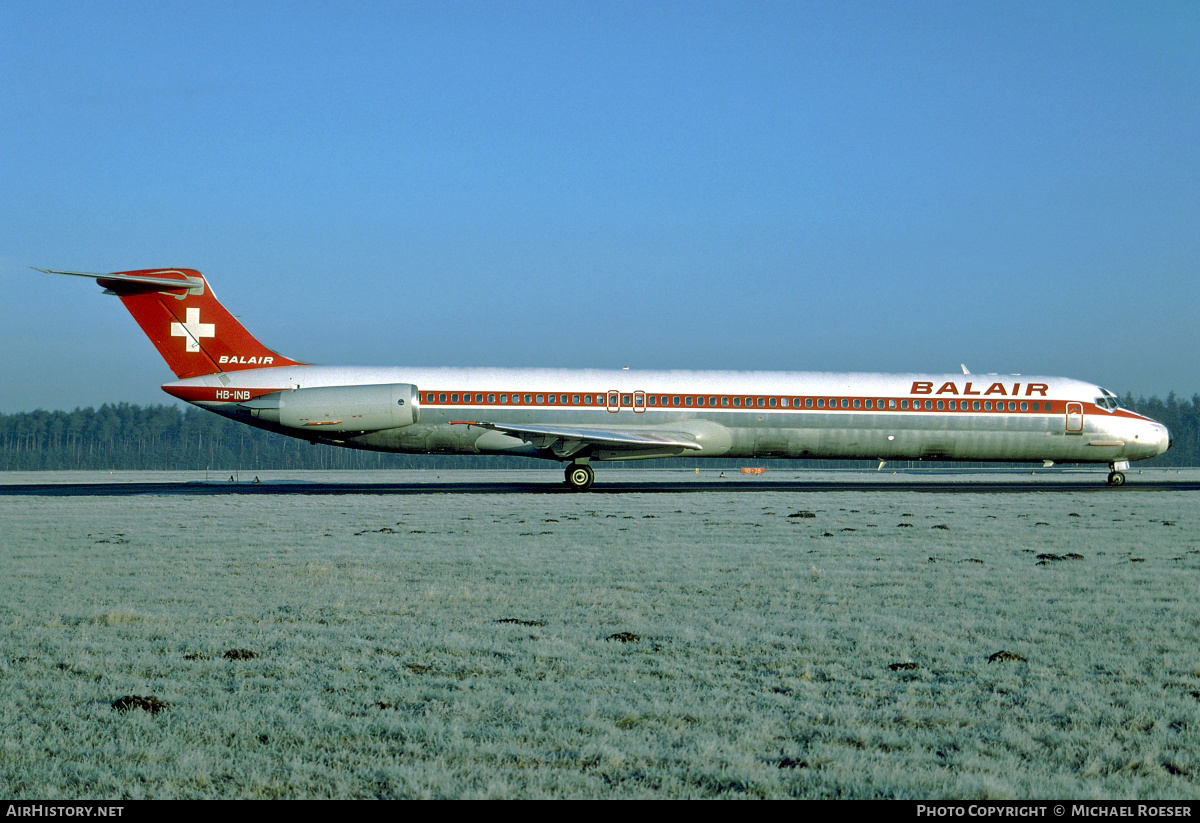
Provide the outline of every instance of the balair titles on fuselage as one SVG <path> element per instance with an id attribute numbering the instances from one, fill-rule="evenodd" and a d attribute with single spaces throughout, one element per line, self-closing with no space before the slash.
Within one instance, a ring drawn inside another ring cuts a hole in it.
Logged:
<path id="1" fill-rule="evenodd" d="M 1024 387 L 1024 395 L 1021 394 L 1022 384 L 1018 382 L 1006 385 L 1000 382 L 992 382 L 985 391 L 973 390 L 974 382 L 970 381 L 965 382 L 960 390 L 958 382 L 952 381 L 946 381 L 934 392 L 932 381 L 913 381 L 910 393 L 914 395 L 945 395 L 978 396 L 998 395 L 1015 397 L 1019 396 L 1030 397 L 1037 396 L 1046 398 L 1049 387 L 1047 383 L 1027 383 Z"/>

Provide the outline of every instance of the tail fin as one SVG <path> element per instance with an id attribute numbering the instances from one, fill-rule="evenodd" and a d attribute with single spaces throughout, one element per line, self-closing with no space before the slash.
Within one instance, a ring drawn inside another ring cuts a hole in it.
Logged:
<path id="1" fill-rule="evenodd" d="M 229 371 L 305 364 L 282 356 L 262 345 L 218 301 L 204 277 L 197 271 L 189 269 L 157 269 L 99 274 L 38 269 L 45 272 L 91 277 L 109 293 L 118 296 L 179 379 Z"/>

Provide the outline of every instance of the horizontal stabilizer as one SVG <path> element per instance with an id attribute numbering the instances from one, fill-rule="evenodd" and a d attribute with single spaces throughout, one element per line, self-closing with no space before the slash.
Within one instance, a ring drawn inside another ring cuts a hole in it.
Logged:
<path id="1" fill-rule="evenodd" d="M 203 281 L 198 278 L 191 278 L 181 272 L 156 272 L 154 276 L 149 275 L 122 273 L 95 273 L 40 269 L 33 267 L 42 272 L 94 278 L 102 285 L 110 289 L 124 285 L 152 287 L 156 290 L 182 288 L 203 288 Z"/>

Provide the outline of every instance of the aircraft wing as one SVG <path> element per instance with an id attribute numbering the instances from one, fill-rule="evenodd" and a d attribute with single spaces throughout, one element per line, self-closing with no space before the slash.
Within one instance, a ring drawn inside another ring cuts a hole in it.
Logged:
<path id="1" fill-rule="evenodd" d="M 551 449 L 561 457 L 567 457 L 587 446 L 595 446 L 610 450 L 627 450 L 631 452 L 650 450 L 675 449 L 699 450 L 703 447 L 688 433 L 650 429 L 624 428 L 611 428 L 557 424 L 501 424 L 479 421 L 452 421 L 453 424 L 474 426 L 515 436 L 538 447 Z"/>

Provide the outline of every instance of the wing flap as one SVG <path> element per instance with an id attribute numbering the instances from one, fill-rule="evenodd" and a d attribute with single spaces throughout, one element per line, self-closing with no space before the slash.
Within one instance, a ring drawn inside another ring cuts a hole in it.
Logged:
<path id="1" fill-rule="evenodd" d="M 560 441 L 563 450 L 569 449 L 572 444 L 601 446 L 607 449 L 621 449 L 636 450 L 674 448 L 697 451 L 703 447 L 691 435 L 681 432 L 640 429 L 611 428 L 554 424 L 502 424 L 480 421 L 451 421 L 457 425 L 470 425 L 517 436 L 542 448 L 551 448 Z"/>

